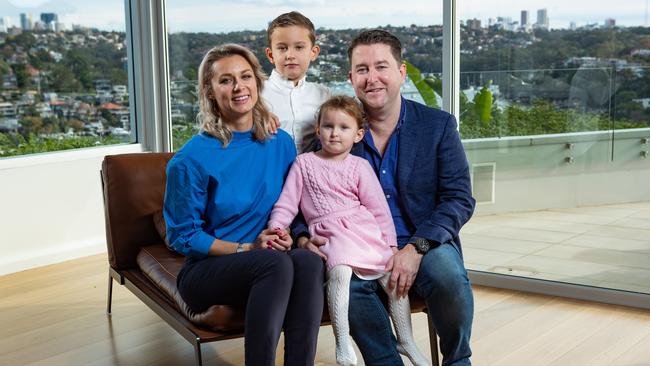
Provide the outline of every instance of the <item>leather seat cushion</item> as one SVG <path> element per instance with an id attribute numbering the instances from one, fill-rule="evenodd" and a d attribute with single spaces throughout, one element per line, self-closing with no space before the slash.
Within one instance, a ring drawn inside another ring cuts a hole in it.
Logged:
<path id="1" fill-rule="evenodd" d="M 179 309 L 195 324 L 219 331 L 225 331 L 234 329 L 243 328 L 244 320 L 244 309 L 236 308 L 225 305 L 215 305 L 209 308 L 205 313 L 197 314 L 191 312 L 178 293 L 176 286 L 176 277 L 184 262 L 184 257 L 172 251 L 166 239 L 166 225 L 162 211 L 158 211 L 153 214 L 153 220 L 156 230 L 167 247 L 160 245 L 151 246 L 142 248 L 137 260 L 140 267 L 144 273 L 178 304 Z M 409 294 L 412 313 L 425 311 L 426 305 L 423 299 L 412 290 Z M 326 302 L 323 309 L 322 323 L 326 324 L 331 323 Z M 386 298 L 382 296 L 382 300 L 386 303 Z M 187 315 L 193 313 L 193 318 Z M 230 325 L 230 321 L 235 322 Z"/>
<path id="2" fill-rule="evenodd" d="M 142 247 L 137 257 L 137 263 L 142 272 L 164 293 L 173 300 L 180 312 L 196 325 L 204 327 L 217 332 L 243 331 L 244 327 L 244 309 L 225 305 L 213 305 L 204 312 L 200 313 L 196 313 L 189 308 L 182 299 L 176 286 L 177 276 L 183 266 L 184 260 L 183 256 L 171 251 L 164 244 L 157 244 Z"/>

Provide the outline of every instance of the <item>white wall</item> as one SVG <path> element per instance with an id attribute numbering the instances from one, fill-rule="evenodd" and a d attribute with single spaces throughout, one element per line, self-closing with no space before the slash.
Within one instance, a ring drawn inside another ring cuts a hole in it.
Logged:
<path id="1" fill-rule="evenodd" d="M 100 177 L 101 163 L 105 155 L 143 151 L 139 144 L 117 146 L 94 148 L 1 159 L 0 164 L 0 255 L 0 275 L 98 253 L 106 252 L 103 206 Z"/>

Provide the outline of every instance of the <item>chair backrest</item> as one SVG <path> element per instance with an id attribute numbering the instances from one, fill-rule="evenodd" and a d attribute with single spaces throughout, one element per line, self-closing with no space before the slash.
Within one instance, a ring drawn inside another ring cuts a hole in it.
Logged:
<path id="1" fill-rule="evenodd" d="M 110 266 L 118 270 L 137 268 L 136 259 L 140 247 L 163 242 L 155 228 L 152 215 L 162 209 L 166 182 L 166 164 L 174 154 L 170 153 L 139 153 L 105 156 L 102 166 L 102 176 L 107 243 Z"/>

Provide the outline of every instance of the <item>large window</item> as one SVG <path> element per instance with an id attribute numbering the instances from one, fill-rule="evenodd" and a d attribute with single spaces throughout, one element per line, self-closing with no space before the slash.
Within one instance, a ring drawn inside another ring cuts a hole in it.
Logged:
<path id="1" fill-rule="evenodd" d="M 287 3 L 259 1 L 250 1 L 242 3 L 225 3 L 206 1 L 192 1 L 168 0 L 166 12 L 169 35 L 171 110 L 174 150 L 178 148 L 198 131 L 196 120 L 198 109 L 196 94 L 197 69 L 203 55 L 210 47 L 229 42 L 239 43 L 248 47 L 259 57 L 266 72 L 270 74 L 272 68 L 263 51 L 267 47 L 266 26 L 273 18 L 283 13 L 294 10 L 299 11 L 311 19 L 317 28 L 317 42 L 321 48 L 321 53 L 308 72 L 308 80 L 328 85 L 333 94 L 355 94 L 347 79 L 348 65 L 346 50 L 350 41 L 362 28 L 381 27 L 389 30 L 398 36 L 405 46 L 404 58 L 425 74 L 439 75 L 441 71 L 442 29 L 442 1 L 415 1 L 397 11 L 393 1 L 340 1 Z M 402 89 L 407 98 L 424 101 L 414 83 L 409 79 Z M 441 104 L 440 97 L 433 97 L 431 102 Z"/>
<path id="2" fill-rule="evenodd" d="M 474 195 L 479 203 L 476 215 L 463 232 L 468 269 L 646 293 L 650 293 L 648 257 L 650 246 L 645 235 L 650 233 L 647 222 L 650 194 L 646 184 L 635 184 L 636 180 L 649 181 L 648 138 L 650 134 L 650 30 L 647 17 L 647 2 L 638 0 L 614 4 L 605 1 L 573 2 L 546 0 L 511 3 L 490 1 L 475 5 L 460 1 L 461 36 L 460 83 L 460 129 L 472 169 Z"/>
<path id="3" fill-rule="evenodd" d="M 460 96 L 459 127 L 471 169 L 473 192 L 478 204 L 475 215 L 461 233 L 466 264 L 470 270 L 645 293 L 650 293 L 649 238 L 650 193 L 646 182 L 650 180 L 650 32 L 645 1 L 637 0 L 611 4 L 601 1 L 585 3 L 554 0 L 513 2 L 495 1 L 482 2 L 455 2 L 460 20 L 460 83 L 450 87 Z M 406 96 L 438 107 L 442 105 L 442 1 L 418 1 L 396 7 L 393 1 L 353 2 L 290 2 L 249 1 L 236 3 L 166 0 L 168 34 L 173 145 L 175 150 L 197 132 L 196 70 L 205 51 L 218 44 L 234 42 L 248 46 L 257 54 L 268 73 L 272 67 L 262 52 L 266 46 L 265 28 L 272 17 L 296 9 L 314 20 L 322 53 L 309 72 L 309 79 L 328 85 L 335 94 L 353 94 L 347 78 L 346 47 L 351 37 L 362 28 L 383 27 L 398 35 L 405 45 L 404 57 L 409 63 L 409 80 L 402 91 Z"/>
<path id="4" fill-rule="evenodd" d="M 17 1 L 8 1 L 12 4 L 0 8 L 0 51 L 0 158 L 42 152 L 130 142 L 136 140 L 130 115 L 127 51 L 124 0 L 89 1 L 73 0 L 64 5 L 53 2 L 37 2 L 42 5 L 28 7 Z"/>
<path id="5" fill-rule="evenodd" d="M 463 137 L 468 139 L 494 137 L 555 134 L 616 129 L 647 128 L 650 117 L 647 100 L 650 95 L 650 76 L 648 68 L 648 28 L 644 26 L 643 1 L 626 2 L 626 8 L 599 6 L 597 13 L 585 13 L 583 8 L 568 8 L 558 1 L 549 0 L 544 2 L 523 2 L 515 9 L 510 6 L 500 8 L 496 2 L 489 12 L 475 10 L 468 6 L 461 11 L 462 26 L 461 61 L 461 112 Z"/>

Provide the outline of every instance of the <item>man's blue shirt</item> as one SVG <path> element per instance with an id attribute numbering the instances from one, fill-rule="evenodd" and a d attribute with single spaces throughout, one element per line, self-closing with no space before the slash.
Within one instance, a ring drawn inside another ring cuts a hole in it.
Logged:
<path id="1" fill-rule="evenodd" d="M 391 211 L 396 230 L 398 246 L 400 248 L 407 244 L 415 230 L 414 226 L 408 221 L 407 217 L 404 213 L 403 203 L 399 194 L 397 175 L 397 162 L 399 147 L 399 138 L 400 128 L 403 123 L 405 112 L 405 104 L 402 100 L 398 122 L 386 146 L 383 156 L 379 153 L 374 143 L 371 132 L 368 128 L 362 141 L 363 147 L 361 156 L 368 161 L 377 175 Z"/>

